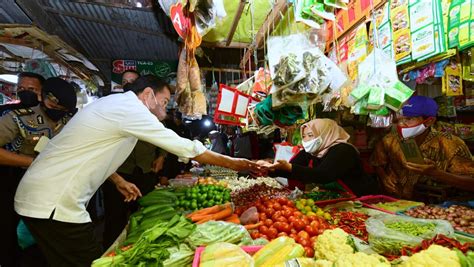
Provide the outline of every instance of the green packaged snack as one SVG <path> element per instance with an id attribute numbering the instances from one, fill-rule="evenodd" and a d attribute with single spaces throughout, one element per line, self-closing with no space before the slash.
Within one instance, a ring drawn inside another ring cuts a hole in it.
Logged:
<path id="1" fill-rule="evenodd" d="M 359 84 L 351 93 L 351 95 L 354 99 L 358 101 L 369 94 L 371 87 L 366 84 Z"/>
<path id="2" fill-rule="evenodd" d="M 357 102 L 355 104 L 352 108 L 351 112 L 357 115 L 368 115 L 369 113 L 368 109 L 367 108 L 367 97 L 365 97 L 363 98 Z"/>
<path id="3" fill-rule="evenodd" d="M 367 104 L 367 108 L 373 110 L 377 110 L 381 108 L 384 104 L 384 89 L 380 87 L 371 87 L 369 95 Z"/>
<path id="4" fill-rule="evenodd" d="M 389 87 L 385 89 L 385 105 L 391 109 L 395 111 L 397 111 L 402 107 L 403 103 L 409 99 L 414 92 L 413 90 L 412 90 L 401 82 L 397 81 L 394 85 L 393 87 Z"/>
<path id="5" fill-rule="evenodd" d="M 369 113 L 375 115 L 380 116 L 386 116 L 390 115 L 390 111 L 387 107 L 383 106 L 379 109 L 374 111 L 372 111 Z"/>

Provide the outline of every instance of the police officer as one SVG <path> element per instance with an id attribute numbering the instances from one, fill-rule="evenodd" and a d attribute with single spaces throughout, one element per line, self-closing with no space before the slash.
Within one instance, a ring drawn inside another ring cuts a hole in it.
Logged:
<path id="1" fill-rule="evenodd" d="M 68 114 L 76 112 L 76 94 L 74 89 L 71 84 L 59 78 L 55 77 L 46 80 L 43 85 L 42 92 L 42 101 L 39 105 L 29 108 L 21 108 L 13 110 L 0 117 L 0 165 L 14 166 L 14 172 L 2 178 L 2 185 L 0 191 L 0 208 L 2 211 L 2 220 L 0 220 L 0 228 L 3 232 L 2 239 L 4 242 L 5 249 L 0 250 L 0 266 L 13 266 L 17 265 L 18 255 L 18 248 L 16 230 L 19 219 L 13 208 L 13 201 L 17 186 L 26 169 L 32 162 L 36 156 L 35 147 L 42 136 L 49 138 L 53 138 L 62 128 L 69 118 Z"/>
<path id="2" fill-rule="evenodd" d="M 23 72 L 19 74 L 18 73 L 17 93 L 20 103 L 0 105 L 0 116 L 5 114 L 14 109 L 25 108 L 29 108 L 38 105 L 41 98 L 42 85 L 45 81 L 44 77 L 38 74 L 30 72 Z"/>

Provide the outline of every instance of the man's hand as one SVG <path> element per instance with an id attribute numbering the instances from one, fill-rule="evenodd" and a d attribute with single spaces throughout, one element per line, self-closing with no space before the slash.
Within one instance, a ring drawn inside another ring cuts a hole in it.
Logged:
<path id="1" fill-rule="evenodd" d="M 258 164 L 249 160 L 245 159 L 237 158 L 232 158 L 231 163 L 229 167 L 234 170 L 239 171 L 252 171 L 257 172 L 262 170 L 262 167 Z"/>
<path id="2" fill-rule="evenodd" d="M 127 202 L 135 201 L 138 198 L 142 196 L 142 195 L 139 189 L 137 188 L 135 184 L 125 181 L 123 181 L 115 185 L 117 189 L 125 198 L 124 201 Z"/>
<path id="3" fill-rule="evenodd" d="M 163 169 L 163 166 L 165 158 L 165 157 L 161 155 L 153 161 L 152 166 L 152 170 L 154 173 L 158 173 L 159 171 Z"/>
<path id="4" fill-rule="evenodd" d="M 113 173 L 108 179 L 113 182 L 116 186 L 117 190 L 125 197 L 125 202 L 129 202 L 138 198 L 142 196 L 141 192 L 140 191 L 134 184 L 127 181 L 121 176 L 117 173 Z"/>
<path id="5" fill-rule="evenodd" d="M 404 166 L 411 171 L 421 174 L 426 175 L 432 175 L 434 171 L 438 170 L 437 169 L 434 162 L 428 159 L 425 159 L 425 164 L 418 164 L 410 162 L 406 162 L 405 161 Z"/>

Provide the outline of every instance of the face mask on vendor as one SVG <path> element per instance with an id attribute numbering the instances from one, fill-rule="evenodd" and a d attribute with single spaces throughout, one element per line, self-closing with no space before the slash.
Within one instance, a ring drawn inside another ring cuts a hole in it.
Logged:
<path id="1" fill-rule="evenodd" d="M 307 127 L 303 129 L 303 138 L 302 143 L 304 150 L 308 153 L 312 154 L 317 152 L 320 148 L 322 144 L 322 140 L 321 136 L 315 137 L 313 132 Z"/>
<path id="2" fill-rule="evenodd" d="M 165 119 L 167 115 L 166 112 L 166 107 L 169 101 L 169 97 L 167 98 L 165 92 L 170 92 L 167 90 L 163 90 L 166 91 L 162 93 L 162 95 L 160 94 L 158 98 L 156 96 L 153 90 L 151 90 L 151 94 L 150 95 L 153 100 L 148 100 L 148 98 L 145 102 L 145 104 L 152 114 L 153 114 L 161 121 Z"/>
<path id="3" fill-rule="evenodd" d="M 312 154 L 318 151 L 321 146 L 322 142 L 322 139 L 319 135 L 318 137 L 309 141 L 302 141 L 302 143 L 304 150 L 308 153 Z"/>
<path id="4" fill-rule="evenodd" d="M 401 117 L 399 118 L 398 119 L 397 130 L 400 136 L 405 139 L 412 138 L 416 137 L 422 134 L 430 127 L 425 124 L 428 124 L 431 120 L 431 118 L 425 119 L 421 117 Z"/>

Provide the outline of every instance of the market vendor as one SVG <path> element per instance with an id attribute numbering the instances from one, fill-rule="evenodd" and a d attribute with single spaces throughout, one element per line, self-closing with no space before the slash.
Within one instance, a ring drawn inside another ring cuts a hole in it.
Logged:
<path id="1" fill-rule="evenodd" d="M 200 142 L 182 138 L 172 131 L 164 127 L 160 120 L 166 116 L 166 107 L 170 97 L 170 91 L 167 84 L 151 75 L 139 77 L 133 84 L 133 90 L 122 94 L 114 94 L 95 101 L 76 114 L 74 118 L 65 126 L 61 133 L 51 140 L 43 151 L 34 161 L 20 182 L 15 198 L 15 210 L 20 214 L 44 253 L 51 266 L 89 266 L 93 260 L 100 257 L 102 250 L 94 235 L 94 229 L 89 215 L 86 210 L 86 205 L 100 185 L 109 177 L 117 179 L 113 174 L 129 155 L 139 139 L 153 144 L 180 157 L 184 161 L 191 159 L 206 164 L 212 164 L 237 170 L 260 169 L 259 165 L 245 159 L 235 159 L 206 150 Z M 140 193 L 136 188 L 130 187 L 127 198 L 135 199 Z"/>
<path id="2" fill-rule="evenodd" d="M 301 132 L 304 150 L 300 151 L 295 157 L 288 162 L 284 160 L 280 160 L 269 168 L 276 170 L 270 175 L 283 177 L 300 181 L 304 183 L 311 183 L 324 184 L 334 182 L 340 179 L 344 183 L 357 195 L 360 196 L 375 193 L 377 189 L 377 182 L 364 173 L 358 150 L 348 142 L 350 135 L 334 121 L 329 119 L 314 119 L 301 126 Z"/>
<path id="3" fill-rule="evenodd" d="M 386 135 L 377 145 L 371 159 L 371 164 L 375 167 L 383 188 L 390 194 L 407 199 L 412 198 L 415 184 L 431 179 L 441 182 L 466 190 L 474 191 L 474 164 L 471 153 L 465 143 L 459 138 L 450 134 L 436 131 L 432 127 L 436 120 L 438 106 L 433 99 L 422 96 L 412 96 L 402 108 L 398 118 L 397 131 Z M 414 138 L 426 163 L 427 164 L 418 164 L 406 161 L 400 146 L 400 138 L 407 139 Z"/>

